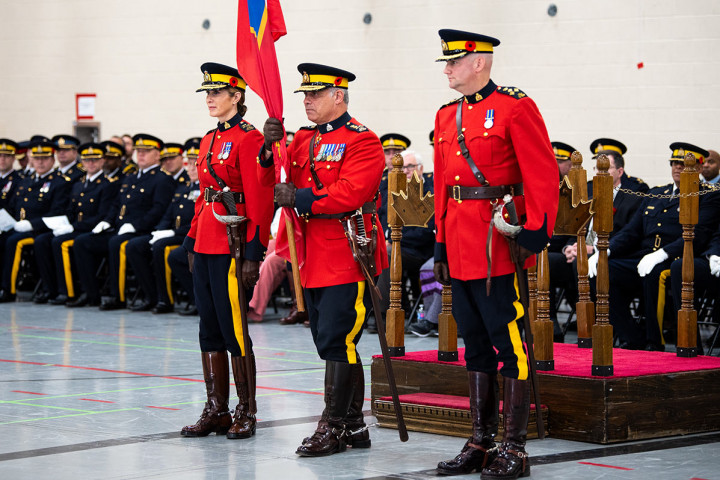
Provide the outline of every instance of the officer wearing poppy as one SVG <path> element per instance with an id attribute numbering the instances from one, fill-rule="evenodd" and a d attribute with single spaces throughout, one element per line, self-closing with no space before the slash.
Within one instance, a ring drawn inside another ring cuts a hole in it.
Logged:
<path id="1" fill-rule="evenodd" d="M 71 186 L 70 179 L 52 170 L 54 147 L 51 142 L 43 140 L 31 143 L 29 151 L 33 157 L 35 170 L 33 174 L 22 179 L 11 201 L 8 212 L 17 220 L 13 230 L 0 234 L 0 251 L 4 246 L 2 266 L 2 276 L 0 280 L 0 303 L 15 300 L 15 280 L 19 269 L 22 246 L 34 243 L 34 237 L 49 230 L 42 218 L 65 215 Z"/>
<path id="2" fill-rule="evenodd" d="M 215 63 L 206 63 L 201 66 L 204 80 L 197 92 L 206 92 L 206 102 L 210 116 L 218 120 L 217 127 L 206 134 L 201 141 L 197 163 L 201 195 L 195 203 L 195 214 L 183 245 L 188 254 L 194 278 L 196 304 L 200 315 L 199 335 L 203 370 L 207 391 L 207 403 L 198 421 L 182 429 L 181 435 L 191 437 L 206 436 L 211 433 L 226 434 L 229 439 L 249 438 L 256 433 L 255 411 L 249 410 L 256 391 L 249 389 L 249 379 L 256 376 L 253 351 L 245 351 L 240 315 L 238 288 L 245 288 L 247 302 L 251 298 L 253 287 L 259 276 L 259 266 L 267 247 L 273 213 L 272 188 L 258 183 L 257 156 L 264 142 L 262 134 L 243 118 L 247 108 L 244 104 L 246 84 L 235 68 Z M 246 217 L 243 265 L 237 265 L 230 253 L 226 226 L 215 215 L 237 215 Z M 232 417 L 228 409 L 229 384 L 228 351 L 239 402 Z M 251 371 L 247 371 L 243 357 L 251 355 Z M 242 285 L 238 285 L 237 268 L 241 270 Z"/>
<path id="3" fill-rule="evenodd" d="M 377 273 L 388 266 L 384 236 L 376 214 L 378 189 L 385 164 L 381 143 L 377 136 L 348 113 L 348 85 L 356 76 L 348 71 L 324 65 L 305 63 L 297 66 L 303 80 L 297 92 L 303 92 L 306 117 L 316 125 L 299 129 L 288 149 L 290 168 L 289 183 L 276 184 L 275 197 L 280 206 L 294 207 L 305 218 L 303 235 L 306 243 L 306 259 L 300 271 L 312 335 L 319 355 L 326 363 L 325 386 L 325 409 L 315 432 L 295 452 L 302 456 L 322 456 L 344 451 L 348 445 L 357 448 L 370 448 L 370 440 L 362 413 L 365 382 L 357 346 L 370 302 L 368 287 L 360 268 L 355 261 L 340 220 L 355 214 L 359 208 L 365 214 L 359 215 L 377 247 L 374 253 L 374 266 Z M 283 138 L 283 127 L 279 120 L 270 118 L 265 125 L 265 148 L 261 155 L 261 175 L 270 185 L 275 180 L 271 144 Z M 286 238 L 278 237 L 278 246 L 286 242 Z"/>
<path id="4" fill-rule="evenodd" d="M 75 301 L 71 306 L 97 305 L 101 297 L 95 275 L 100 260 L 107 255 L 108 260 L 111 289 L 111 296 L 99 307 L 103 310 L 115 310 L 125 307 L 125 291 L 126 243 L 133 237 L 149 233 L 158 222 L 169 206 L 175 187 L 172 177 L 159 168 L 160 152 L 164 145 L 159 138 L 146 134 L 138 134 L 133 137 L 137 154 L 138 172 L 127 176 L 122 180 L 118 194 L 106 216 L 93 227 L 91 232 L 80 235 L 75 239 L 74 252 L 78 269 L 79 278 L 85 294 Z"/>
<path id="5" fill-rule="evenodd" d="M 82 233 L 90 231 L 100 220 L 106 216 L 118 192 L 119 184 L 116 180 L 109 180 L 103 174 L 103 149 L 101 144 L 91 142 L 79 146 L 79 152 L 85 176 L 73 184 L 70 194 L 70 204 L 66 213 L 69 221 L 68 225 L 57 226 L 52 232 L 44 233 L 36 237 L 34 247 L 40 275 L 43 281 L 43 295 L 35 299 L 36 303 L 43 303 L 47 301 L 55 306 L 76 301 L 75 288 L 77 282 L 73 278 L 74 263 L 72 253 L 75 238 Z"/>
<path id="6" fill-rule="evenodd" d="M 56 135 L 50 140 L 54 143 L 55 149 L 55 156 L 58 163 L 57 169 L 59 173 L 71 179 L 73 183 L 82 178 L 85 174 L 82 164 L 78 163 L 78 148 L 81 142 L 76 137 L 69 135 Z"/>
<path id="7" fill-rule="evenodd" d="M 497 86 L 490 77 L 494 48 L 501 42 L 493 37 L 455 30 L 439 30 L 443 54 L 437 61 L 444 61 L 449 87 L 461 93 L 462 97 L 440 108 L 436 115 L 434 157 L 436 244 L 434 272 L 437 280 L 444 285 L 452 285 L 453 313 L 465 343 L 465 359 L 468 371 L 473 432 L 460 453 L 452 460 L 440 462 L 437 469 L 443 474 L 459 474 L 482 470 L 482 479 L 511 478 L 530 475 L 525 446 L 529 409 L 528 364 L 518 325 L 524 313 L 516 285 L 515 265 L 511 258 L 510 244 L 490 223 L 495 203 L 511 194 L 519 217 L 526 220 L 515 240 L 520 260 L 526 269 L 535 262 L 532 254 L 544 250 L 552 233 L 558 205 L 558 169 L 543 119 L 534 102 L 518 88 Z M 504 434 L 502 443 L 497 446 L 494 440 L 498 420 L 497 375 L 499 362 L 504 382 Z"/>

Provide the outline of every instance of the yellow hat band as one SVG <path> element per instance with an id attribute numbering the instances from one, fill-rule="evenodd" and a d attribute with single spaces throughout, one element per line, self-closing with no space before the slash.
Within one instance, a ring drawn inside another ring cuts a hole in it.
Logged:
<path id="1" fill-rule="evenodd" d="M 559 158 L 564 160 L 570 158 L 572 152 L 566 151 L 568 150 L 559 149 L 555 149 L 554 152 L 556 157 L 560 157 Z"/>
<path id="2" fill-rule="evenodd" d="M 104 152 L 104 156 L 113 157 L 120 157 L 123 155 L 123 151 L 119 150 L 121 149 L 116 149 L 112 148 L 114 149 L 108 149 Z"/>
<path id="3" fill-rule="evenodd" d="M 672 152 L 671 161 L 678 160 L 684 160 L 685 156 L 689 153 L 693 154 L 698 162 L 703 162 L 704 158 L 703 154 L 694 151 L 683 149 L 677 149 Z"/>
<path id="4" fill-rule="evenodd" d="M 189 157 L 197 157 L 199 154 L 199 149 L 195 148 L 191 148 L 187 150 L 186 151 L 186 155 Z"/>
<path id="5" fill-rule="evenodd" d="M 31 152 L 33 156 L 42 157 L 51 156 L 53 153 L 53 149 L 52 147 L 48 147 L 36 146 L 31 149 Z"/>
<path id="6" fill-rule="evenodd" d="M 161 156 L 164 158 L 178 156 L 182 154 L 182 152 L 180 148 L 174 147 L 169 147 L 171 148 L 166 148 L 161 152 Z"/>
<path id="7" fill-rule="evenodd" d="M 102 158 L 103 154 L 102 150 L 90 148 L 89 149 L 84 151 L 80 153 L 81 160 L 92 159 L 98 159 Z"/>
<path id="8" fill-rule="evenodd" d="M 383 148 L 384 149 L 400 149 L 404 150 L 408 148 L 407 144 L 403 141 L 398 139 L 394 139 L 393 138 L 385 140 L 382 144 Z"/>
<path id="9" fill-rule="evenodd" d="M 302 84 L 327 84 L 328 86 L 332 86 L 344 88 L 348 88 L 349 82 L 347 78 L 339 77 L 328 75 L 320 75 L 304 74 Z"/>
<path id="10" fill-rule="evenodd" d="M 13 155 L 16 153 L 16 149 L 14 146 L 6 144 L 2 143 L 4 144 L 0 144 L 0 154 L 6 154 Z"/>
<path id="11" fill-rule="evenodd" d="M 247 86 L 246 82 L 242 78 L 224 74 L 213 74 L 205 73 L 204 80 L 201 89 L 223 88 L 229 86 L 245 90 Z"/>
<path id="12" fill-rule="evenodd" d="M 442 44 L 447 46 L 447 50 L 444 49 L 444 53 L 448 54 L 454 51 L 462 50 L 471 53 L 493 53 L 493 45 L 488 42 L 464 41 L 452 41 Z"/>
<path id="13" fill-rule="evenodd" d="M 612 145 L 603 145 L 601 144 L 596 147 L 595 151 L 596 155 L 599 151 L 607 150 L 614 151 L 621 155 L 622 155 L 622 151 L 619 147 Z"/>
<path id="14" fill-rule="evenodd" d="M 135 148 L 143 149 L 148 149 L 155 148 L 159 150 L 160 150 L 160 144 L 157 142 L 153 140 L 147 139 L 139 139 L 135 144 Z"/>

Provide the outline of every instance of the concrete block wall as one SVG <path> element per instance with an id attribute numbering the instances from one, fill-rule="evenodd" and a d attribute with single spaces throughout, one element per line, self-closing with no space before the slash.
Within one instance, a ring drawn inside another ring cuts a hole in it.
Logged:
<path id="1" fill-rule="evenodd" d="M 394 130 L 408 135 L 430 165 L 431 150 L 427 140 L 438 107 L 459 95 L 448 89 L 441 63 L 434 62 L 440 51 L 438 28 L 455 28 L 491 34 L 503 42 L 496 50 L 492 79 L 498 84 L 519 87 L 535 100 L 545 118 L 551 138 L 572 144 L 586 156 L 586 168 L 592 173 L 588 147 L 592 140 L 606 135 L 628 144 L 627 171 L 654 185 L 670 182 L 669 143 L 684 140 L 707 148 L 720 149 L 720 54 L 720 3 L 715 0 L 390 0 L 355 0 L 348 2 L 283 0 L 282 4 L 289 34 L 276 43 L 284 90 L 286 126 L 289 130 L 307 124 L 300 94 L 291 93 L 301 80 L 295 65 L 307 61 L 332 64 L 353 71 L 359 77 L 351 86 L 350 113 L 379 134 Z M 236 0 L 7 0 L 0 3 L 0 106 L 0 135 L 23 141 L 34 134 L 52 135 L 71 131 L 75 115 L 75 93 L 97 93 L 96 117 L 104 140 L 113 134 L 147 132 L 169 141 L 183 141 L 213 128 L 214 120 L 207 115 L 203 94 L 193 92 L 201 81 L 200 64 L 207 60 L 232 64 L 235 58 Z M 248 93 L 248 120 L 261 129 L 267 113 L 256 95 Z M 557 15 L 548 16 L 549 4 L 556 4 Z M 362 22 L 366 12 L 373 16 L 370 25 Z M 212 24 L 207 31 L 201 27 L 205 18 Z"/>

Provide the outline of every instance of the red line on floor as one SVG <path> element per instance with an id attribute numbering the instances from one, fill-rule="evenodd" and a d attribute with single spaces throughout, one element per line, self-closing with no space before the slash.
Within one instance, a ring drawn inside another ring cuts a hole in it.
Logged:
<path id="1" fill-rule="evenodd" d="M 204 383 L 204 379 L 197 379 L 182 377 L 165 376 L 148 373 L 126 371 L 88 367 L 70 365 L 54 364 L 37 362 L 21 361 L 4 359 L 0 359 L 0 362 L 23 364 L 77 369 L 103 372 L 116 373 L 130 375 L 144 376 L 183 381 Z M 316 395 L 324 396 L 324 392 L 288 389 L 273 387 L 266 387 L 257 385 L 256 388 L 266 390 Z M 23 393 L 32 393 L 30 392 L 20 392 Z M 46 394 L 37 394 L 41 396 Z"/>
<path id="2" fill-rule="evenodd" d="M 112 404 L 116 402 L 94 399 L 82 398 L 79 400 L 87 401 L 103 403 L 110 403 Z"/>
<path id="3" fill-rule="evenodd" d="M 50 331 L 64 333 L 70 332 L 74 333 L 92 335 L 97 335 L 119 337 L 130 338 L 135 339 L 158 340 L 158 337 L 149 337 L 143 336 L 129 335 L 114 333 L 98 332 L 82 330 L 65 329 L 53 328 L 30 326 L 20 326 L 15 328 L 22 330 L 28 329 L 29 330 L 37 330 Z M 0 324 L 0 326 L 6 327 L 10 328 L 10 325 Z"/>
<path id="4" fill-rule="evenodd" d="M 147 408 L 159 409 L 170 410 L 179 410 L 181 409 L 175 408 L 164 407 L 154 406 L 147 406 Z"/>
<path id="5" fill-rule="evenodd" d="M 630 468 L 615 466 L 603 464 L 588 462 L 578 462 L 579 464 L 609 468 L 628 471 L 634 470 L 635 469 Z"/>
<path id="6" fill-rule="evenodd" d="M 689 480 L 706 480 L 708 479 L 696 478 L 698 477 L 694 477 Z"/>
<path id="7" fill-rule="evenodd" d="M 49 394 L 43 393 L 33 392 L 16 390 L 12 390 L 11 392 L 18 393 L 26 394 L 39 395 L 47 395 Z"/>

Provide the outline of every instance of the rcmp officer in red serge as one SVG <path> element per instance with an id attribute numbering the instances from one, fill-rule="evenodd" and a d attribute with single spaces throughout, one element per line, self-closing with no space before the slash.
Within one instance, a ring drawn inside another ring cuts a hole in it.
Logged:
<path id="1" fill-rule="evenodd" d="M 200 315 L 199 335 L 203 369 L 207 390 L 207 403 L 197 423 L 183 428 L 181 434 L 190 437 L 205 436 L 211 433 L 226 434 L 229 439 L 249 438 L 256 433 L 256 418 L 250 407 L 256 391 L 249 389 L 249 379 L 256 377 L 253 351 L 245 352 L 238 294 L 238 288 L 245 288 L 248 302 L 259 275 L 259 263 L 263 258 L 269 239 L 273 210 L 272 187 L 259 184 L 257 156 L 264 142 L 262 134 L 243 119 L 246 84 L 235 68 L 215 63 L 205 63 L 200 67 L 205 78 L 198 92 L 205 91 L 209 114 L 218 120 L 217 128 L 207 133 L 201 141 L 197 164 L 201 195 L 197 200 L 191 226 L 183 245 L 187 250 L 194 279 L 196 304 Z M 235 260 L 230 254 L 226 226 L 215 215 L 236 215 L 247 217 L 244 256 L 241 267 L 243 285 L 238 285 Z M 231 356 L 231 363 L 239 401 L 233 418 L 228 410 L 229 383 L 228 350 Z M 232 192 L 233 205 L 226 205 L 217 195 L 219 191 Z M 251 371 L 246 371 L 243 355 L 253 355 Z"/>
<path id="2" fill-rule="evenodd" d="M 303 81 L 298 91 L 304 93 L 304 104 L 308 119 L 317 125 L 298 130 L 287 151 L 290 166 L 289 182 L 275 186 L 275 197 L 279 205 L 293 207 L 306 219 L 303 232 L 306 244 L 306 259 L 300 271 L 313 338 L 320 357 L 326 361 L 325 388 L 325 409 L 315 432 L 295 452 L 302 456 L 322 456 L 344 451 L 347 445 L 357 448 L 370 447 L 370 439 L 363 419 L 364 377 L 359 355 L 356 350 L 370 301 L 368 288 L 360 268 L 354 259 L 340 220 L 361 211 L 366 231 L 375 237 L 374 267 L 377 274 L 388 265 L 384 237 L 376 213 L 378 190 L 384 166 L 384 155 L 378 136 L 348 114 L 348 83 L 356 78 L 352 73 L 328 66 L 307 63 L 297 66 Z M 266 178 L 273 176 L 271 144 L 282 139 L 283 127 L 277 119 L 268 119 L 265 125 L 265 150 L 262 154 L 261 168 L 266 170 Z"/>
<path id="3" fill-rule="evenodd" d="M 438 463 L 438 472 L 445 474 L 459 474 L 482 470 L 482 479 L 514 478 L 530 475 L 525 446 L 529 409 L 528 363 L 517 323 L 524 313 L 519 297 L 514 263 L 511 259 L 508 241 L 490 224 L 494 204 L 502 201 L 504 194 L 512 195 L 518 216 L 526 220 L 515 240 L 526 269 L 534 263 L 532 252 L 540 252 L 548 244 L 554 225 L 558 201 L 558 169 L 543 119 L 534 102 L 517 88 L 497 86 L 490 78 L 494 47 L 501 42 L 489 36 L 454 30 L 440 30 L 443 54 L 437 61 L 447 61 L 444 71 L 452 88 L 464 96 L 442 107 L 436 115 L 434 157 L 436 239 L 435 276 L 440 283 L 452 285 L 453 313 L 465 343 L 465 359 L 469 377 L 471 414 L 473 418 L 473 434 L 457 457 Z M 499 446 L 494 441 L 498 422 L 497 374 L 499 361 L 504 364 L 500 370 L 504 380 L 504 438 Z"/>

